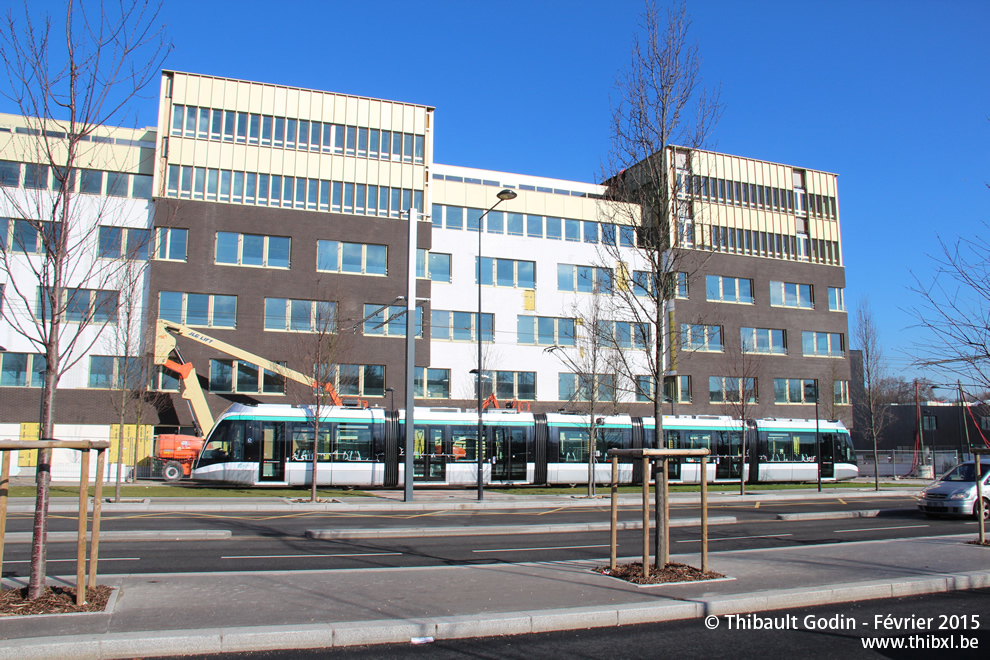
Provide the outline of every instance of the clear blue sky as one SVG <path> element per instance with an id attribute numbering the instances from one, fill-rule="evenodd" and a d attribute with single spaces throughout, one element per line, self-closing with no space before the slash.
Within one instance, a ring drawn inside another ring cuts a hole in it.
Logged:
<path id="1" fill-rule="evenodd" d="M 915 276 L 929 278 L 939 241 L 987 230 L 990 171 L 990 3 L 964 0 L 936 2 L 912 0 L 807 2 L 708 0 L 688 2 L 708 84 L 720 84 L 726 109 L 712 145 L 719 151 L 837 173 L 850 319 L 860 298 L 868 295 L 894 367 L 911 377 L 901 352 L 920 337 L 909 310 L 918 302 L 908 290 Z M 607 145 L 610 95 L 615 74 L 627 60 L 629 44 L 642 3 L 637 0 L 500 1 L 436 0 L 432 2 L 327 0 L 241 1 L 165 0 L 165 16 L 175 49 L 166 63 L 167 68 L 426 104 L 436 107 L 435 158 L 438 162 L 578 180 L 596 180 Z M 152 97 L 140 108 L 139 125 L 155 124 L 156 105 Z M 32 7 L 61 7 L 59 0 L 33 0 Z"/>

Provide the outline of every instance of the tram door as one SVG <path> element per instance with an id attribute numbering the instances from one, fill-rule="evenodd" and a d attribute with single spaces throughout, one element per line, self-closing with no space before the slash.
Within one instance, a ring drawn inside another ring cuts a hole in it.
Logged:
<path id="1" fill-rule="evenodd" d="M 493 446 L 489 453 L 492 458 L 492 481 L 524 481 L 527 477 L 527 429 L 510 427 L 496 427 L 492 429 L 491 439 Z"/>
<path id="2" fill-rule="evenodd" d="M 263 421 L 260 423 L 261 449 L 260 473 L 259 481 L 284 482 L 285 448 L 285 422 L 269 422 Z"/>
<path id="3" fill-rule="evenodd" d="M 824 434 L 820 436 L 820 451 L 821 453 L 820 462 L 821 478 L 834 478 L 834 456 L 835 436 L 832 434 Z"/>
<path id="4" fill-rule="evenodd" d="M 443 427 L 431 426 L 415 426 L 415 432 L 413 465 L 414 481 L 429 482 L 446 481 L 447 451 L 445 453 Z"/>
<path id="5" fill-rule="evenodd" d="M 714 433 L 716 441 L 714 451 L 716 462 L 716 479 L 739 479 L 742 473 L 742 431 L 720 431 Z"/>

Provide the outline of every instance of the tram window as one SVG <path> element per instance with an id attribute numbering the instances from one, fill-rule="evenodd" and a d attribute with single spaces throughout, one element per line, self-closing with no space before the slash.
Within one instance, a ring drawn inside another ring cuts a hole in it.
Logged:
<path id="1" fill-rule="evenodd" d="M 563 463 L 586 463 L 588 460 L 588 431 L 583 429 L 559 429 L 559 461 Z"/>
<path id="2" fill-rule="evenodd" d="M 768 433 L 768 447 L 769 455 L 767 459 L 772 462 L 794 461 L 794 454 L 795 442 L 792 442 L 790 435 L 785 433 Z"/>
<path id="3" fill-rule="evenodd" d="M 312 422 L 289 422 L 290 450 L 288 460 L 295 461 L 312 462 L 314 428 Z M 331 460 L 330 439 L 330 425 L 321 423 L 320 430 L 319 454 L 318 460 L 322 462 Z"/>
<path id="4" fill-rule="evenodd" d="M 711 431 L 685 431 L 685 444 L 684 448 L 689 449 L 711 449 Z M 684 462 L 700 462 L 700 458 L 696 457 L 686 457 Z"/>
<path id="5" fill-rule="evenodd" d="M 796 452 L 795 459 L 803 461 L 816 461 L 817 451 L 814 433 L 802 433 L 800 434 L 794 434 L 794 444 Z"/>
<path id="6" fill-rule="evenodd" d="M 334 443 L 333 460 L 342 461 L 372 461 L 373 450 L 371 425 L 366 423 L 342 422 L 335 425 L 334 430 Z"/>
<path id="7" fill-rule="evenodd" d="M 450 426 L 452 446 L 452 452 L 455 462 L 477 462 L 477 457 L 476 450 L 477 426 Z"/>
<path id="8" fill-rule="evenodd" d="M 627 432 L 621 429 L 597 429 L 597 449 L 599 453 L 598 458 L 603 461 L 608 460 L 608 450 L 613 449 L 621 449 L 627 446 L 624 442 Z"/>
<path id="9" fill-rule="evenodd" d="M 855 453 L 849 436 L 841 433 L 836 437 L 836 453 L 835 460 L 838 462 L 855 464 L 856 462 Z"/>
<path id="10" fill-rule="evenodd" d="M 680 431 L 674 430 L 664 430 L 665 444 L 666 448 L 673 449 L 683 448 L 680 444 Z M 652 433 L 650 436 L 650 441 L 652 441 Z"/>

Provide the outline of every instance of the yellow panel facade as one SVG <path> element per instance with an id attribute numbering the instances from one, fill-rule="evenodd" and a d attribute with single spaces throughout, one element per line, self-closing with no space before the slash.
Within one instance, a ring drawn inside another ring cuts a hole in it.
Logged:
<path id="1" fill-rule="evenodd" d="M 40 439 L 40 423 L 21 423 L 19 440 L 24 441 L 36 441 Z M 32 449 L 28 450 L 18 450 L 18 467 L 37 467 L 37 450 Z"/>

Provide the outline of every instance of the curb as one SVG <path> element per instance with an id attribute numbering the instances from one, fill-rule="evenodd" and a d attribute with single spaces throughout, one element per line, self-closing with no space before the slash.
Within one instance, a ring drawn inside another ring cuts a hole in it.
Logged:
<path id="1" fill-rule="evenodd" d="M 487 535 L 514 534 L 573 533 L 610 531 L 610 523 L 600 523 L 551 524 L 541 525 L 488 525 L 418 528 L 393 528 L 342 530 L 330 529 L 310 529 L 305 532 L 305 537 L 320 540 L 433 537 L 476 536 Z M 701 525 L 701 518 L 672 518 L 669 523 L 669 527 L 692 527 Z M 737 520 L 735 516 L 720 516 L 708 518 L 708 525 L 734 524 Z M 643 521 L 619 522 L 617 526 L 618 531 L 643 529 Z"/>
<path id="2" fill-rule="evenodd" d="M 59 639 L 43 638 L 6 640 L 3 657 L 10 660 L 46 660 L 55 657 L 65 660 L 80 658 L 107 660 L 147 656 L 167 656 L 342 647 L 367 644 L 408 643 L 413 637 L 431 637 L 438 640 L 499 635 L 510 635 L 679 620 L 789 608 L 806 607 L 873 599 L 893 598 L 990 587 L 990 576 L 984 570 L 922 578 L 828 585 L 810 589 L 779 590 L 762 593 L 702 598 L 689 602 L 620 605 L 605 609 L 584 607 L 485 614 L 484 621 L 473 615 L 386 621 L 358 621 L 342 623 L 138 632 L 67 636 Z"/>
<path id="3" fill-rule="evenodd" d="M 382 498 L 358 497 L 336 503 L 291 503 L 285 500 L 238 502 L 210 499 L 191 502 L 187 499 L 170 502 L 163 498 L 138 500 L 127 502 L 103 504 L 103 513 L 132 512 L 269 512 L 273 511 L 302 512 L 430 511 L 443 510 L 457 511 L 584 507 L 608 508 L 611 499 L 606 496 L 592 499 L 575 496 L 554 496 L 542 499 L 534 496 L 526 499 L 501 499 L 480 501 L 420 500 L 405 502 Z M 916 489 L 904 489 L 875 491 L 871 489 L 852 489 L 848 492 L 782 491 L 749 491 L 743 496 L 736 494 L 709 494 L 709 505 L 759 501 L 772 502 L 797 500 L 850 499 L 885 497 L 916 497 L 920 486 Z M 699 493 L 671 493 L 670 504 L 698 504 Z M 79 507 L 74 499 L 71 503 L 52 500 L 49 512 L 76 513 Z M 34 511 L 34 502 L 14 502 L 8 504 L 8 513 L 30 513 Z M 624 494 L 619 496 L 619 504 L 623 506 L 640 506 L 642 499 L 640 494 Z"/>

